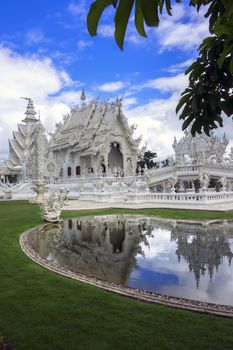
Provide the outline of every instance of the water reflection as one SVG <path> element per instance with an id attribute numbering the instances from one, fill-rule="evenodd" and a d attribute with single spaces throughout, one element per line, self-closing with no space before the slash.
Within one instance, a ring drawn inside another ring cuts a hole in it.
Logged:
<path id="1" fill-rule="evenodd" d="M 230 266 L 233 255 L 230 246 L 229 237 L 233 238 L 233 229 L 231 225 L 217 224 L 206 225 L 198 224 L 177 223 L 171 233 L 171 239 L 177 243 L 177 248 L 176 253 L 179 261 L 183 258 L 187 261 L 190 272 L 193 272 L 196 281 L 197 289 L 199 286 L 201 274 L 203 277 L 207 272 L 211 280 L 215 271 L 217 272 L 219 267 L 222 264 L 224 256 L 227 259 Z"/>
<path id="2" fill-rule="evenodd" d="M 61 225 L 48 225 L 44 231 L 36 235 L 32 234 L 30 238 L 32 246 L 41 256 L 60 265 L 66 266 L 71 270 L 84 273 L 107 281 L 167 294 L 206 301 L 233 304 L 233 271 L 231 263 L 233 255 L 233 223 L 194 224 L 175 221 L 161 221 L 152 217 L 117 215 L 109 216 L 96 216 L 65 220 Z"/>

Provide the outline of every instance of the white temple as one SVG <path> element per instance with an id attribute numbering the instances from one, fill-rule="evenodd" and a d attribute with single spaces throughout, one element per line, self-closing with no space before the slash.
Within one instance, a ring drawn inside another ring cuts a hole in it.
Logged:
<path id="1" fill-rule="evenodd" d="M 80 176 L 94 175 L 115 176 L 134 175 L 136 171 L 139 151 L 138 150 L 140 139 L 133 139 L 134 126 L 129 127 L 127 120 L 122 112 L 121 103 L 118 99 L 112 103 L 92 101 L 87 104 L 84 101 L 84 95 L 82 94 L 83 103 L 81 107 L 73 108 L 69 114 L 63 117 L 63 123 L 56 124 L 56 130 L 51 139 L 48 146 L 49 150 L 53 152 L 58 164 L 60 168 L 59 176 L 65 179 Z M 5 161 L 5 165 L 1 167 L 1 175 L 14 177 L 15 182 L 35 178 L 35 169 L 33 169 L 35 150 L 36 134 L 38 129 L 41 124 L 40 120 L 36 118 L 36 114 L 33 102 L 30 98 L 27 98 L 28 104 L 25 114 L 27 115 L 18 126 L 18 131 L 13 131 L 13 138 L 9 140 L 9 159 Z"/>
<path id="2" fill-rule="evenodd" d="M 140 140 L 135 140 L 132 136 L 135 128 L 130 128 L 121 108 L 121 101 L 117 99 L 115 102 L 110 104 L 106 102 L 100 103 L 93 101 L 87 104 L 83 102 L 81 107 L 72 109 L 69 115 L 64 117 L 64 122 L 57 125 L 57 129 L 51 140 L 50 148 L 55 154 L 61 169 L 61 176 L 65 178 L 76 176 L 86 176 L 90 174 L 110 176 L 123 175 L 135 175 L 138 158 L 138 147 Z M 82 95 L 82 100 L 85 101 L 84 91 Z"/>
<path id="3" fill-rule="evenodd" d="M 18 131 L 13 132 L 13 137 L 9 142 L 9 158 L 0 169 L 0 198 L 27 199 L 34 197 L 35 184 L 40 185 L 47 193 L 64 189 L 68 192 L 68 198 L 77 199 L 94 202 L 134 204 L 173 203 L 193 204 L 226 203 L 233 202 L 233 149 L 227 156 L 226 151 L 228 143 L 226 135 L 221 139 L 213 134 L 209 137 L 204 134 L 193 137 L 188 129 L 180 141 L 174 140 L 173 147 L 175 154 L 172 161 L 166 167 L 157 169 L 137 169 L 137 164 L 141 151 L 139 147 L 141 138 L 135 139 L 133 135 L 136 126 L 129 126 L 126 118 L 123 113 L 120 99 L 110 103 L 106 101 L 100 103 L 96 100 L 86 103 L 86 98 L 83 90 L 81 97 L 81 106 L 71 109 L 70 113 L 63 117 L 63 122 L 56 124 L 56 130 L 49 141 L 41 121 L 37 118 L 33 102 L 30 98 L 25 98 L 28 102 L 25 114 L 26 116 L 18 126 Z"/>

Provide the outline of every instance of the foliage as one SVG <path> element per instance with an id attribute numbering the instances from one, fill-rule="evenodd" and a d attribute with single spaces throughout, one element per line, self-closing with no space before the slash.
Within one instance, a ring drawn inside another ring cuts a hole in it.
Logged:
<path id="1" fill-rule="evenodd" d="M 222 114 L 223 112 L 229 117 L 233 115 L 233 8 L 233 1 L 229 0 L 190 0 L 189 5 L 195 7 L 198 12 L 202 6 L 208 7 L 204 17 L 209 18 L 209 30 L 212 36 L 203 40 L 199 48 L 199 58 L 187 69 L 186 74 L 189 74 L 189 85 L 182 94 L 182 96 L 175 111 L 180 113 L 179 118 L 183 120 L 183 130 L 190 126 L 192 134 L 204 132 L 209 135 L 210 130 L 223 125 L 223 121 Z M 87 19 L 88 30 L 91 36 L 96 35 L 100 18 L 106 8 L 112 5 L 115 9 L 115 39 L 119 47 L 123 49 L 125 35 L 128 23 L 132 10 L 134 10 L 135 26 L 139 35 L 146 37 L 145 24 L 149 27 L 158 27 L 160 21 L 160 17 L 164 12 L 172 16 L 172 0 L 97 0 L 92 3 L 89 11 Z M 183 0 L 174 0 L 173 3 L 179 3 Z"/>
<path id="2" fill-rule="evenodd" d="M 186 74 L 190 73 L 189 78 L 189 86 L 184 91 L 176 109 L 177 113 L 183 107 L 180 118 L 184 120 L 183 127 L 183 131 L 191 124 L 191 131 L 194 136 L 196 132 L 200 133 L 203 129 L 208 136 L 211 129 L 216 129 L 218 125 L 223 126 L 222 111 L 229 117 L 233 115 L 233 96 L 232 92 L 233 84 L 233 21 L 233 2 L 226 0 L 193 0 L 190 5 L 195 6 L 199 9 L 202 5 L 207 3 L 210 5 L 205 15 L 209 20 L 209 29 L 212 36 L 204 39 L 199 48 L 199 58 L 186 70 Z"/>
<path id="3" fill-rule="evenodd" d="M 142 168 L 146 167 L 144 166 L 146 165 L 148 169 L 150 169 L 156 166 L 156 162 L 154 162 L 154 158 L 158 157 L 156 152 L 152 152 L 148 150 L 144 153 L 143 158 L 138 161 L 138 166 L 140 166 Z"/>
<path id="4" fill-rule="evenodd" d="M 169 165 L 169 160 L 167 157 L 166 159 L 162 161 L 162 167 L 168 167 Z"/>

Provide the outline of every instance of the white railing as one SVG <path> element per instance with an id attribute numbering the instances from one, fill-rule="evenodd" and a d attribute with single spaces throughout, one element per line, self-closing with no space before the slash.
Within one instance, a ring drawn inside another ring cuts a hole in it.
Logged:
<path id="1" fill-rule="evenodd" d="M 207 171 L 210 176 L 216 176 L 220 177 L 224 176 L 230 179 L 233 179 L 233 166 L 229 166 L 222 164 L 208 164 L 204 165 L 196 164 L 191 165 L 185 165 L 181 166 L 167 167 L 156 169 L 147 170 L 146 174 L 149 180 L 148 179 L 149 186 L 152 186 L 168 180 L 175 176 L 179 176 L 181 180 L 183 176 L 195 176 L 199 177 L 199 176 L 203 171 Z"/>
<path id="2" fill-rule="evenodd" d="M 118 177 L 114 176 L 95 176 L 91 175 L 89 176 L 82 176 L 68 177 L 70 178 L 64 177 L 60 177 L 54 180 L 53 183 L 56 184 L 68 184 L 75 183 L 77 184 L 81 182 L 93 182 L 91 183 L 100 182 L 119 182 L 134 181 L 138 181 L 144 179 L 144 177 L 143 175 L 131 176 L 123 176 L 125 177 L 117 176 Z"/>
<path id="3" fill-rule="evenodd" d="M 224 203 L 233 202 L 233 192 L 215 192 L 211 193 L 207 192 L 201 193 L 148 193 L 142 194 L 144 193 L 127 194 L 127 203 L 143 203 L 147 202 L 154 203 L 174 203 L 178 204 L 178 203 L 182 204 L 186 203 L 187 204 L 193 204 L 198 205 L 196 204 L 219 203 Z"/>

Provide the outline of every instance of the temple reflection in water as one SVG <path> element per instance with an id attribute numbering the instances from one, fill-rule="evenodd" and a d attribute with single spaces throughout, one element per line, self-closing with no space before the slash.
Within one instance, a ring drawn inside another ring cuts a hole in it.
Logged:
<path id="1" fill-rule="evenodd" d="M 191 273 L 195 278 L 195 285 L 199 287 L 201 277 L 211 280 L 222 264 L 229 267 L 233 256 L 233 223 L 191 223 L 176 221 L 163 221 L 149 216 L 123 215 L 110 215 L 108 216 L 92 216 L 68 219 L 59 225 L 47 225 L 45 230 L 37 235 L 32 235 L 30 239 L 33 247 L 41 256 L 58 264 L 67 267 L 71 270 L 114 283 L 126 285 L 131 275 L 136 272 L 144 269 L 147 260 L 151 270 L 155 272 L 176 276 L 179 285 L 182 285 L 183 276 L 175 265 L 173 256 L 176 256 L 176 264 L 184 266 L 185 271 Z M 163 252 L 158 252 L 159 245 L 167 234 L 167 238 Z M 151 273 L 147 279 L 152 279 L 155 274 Z M 156 281 L 154 281 L 153 291 L 156 291 Z M 152 282 L 148 281 L 148 291 Z M 170 286 L 174 283 L 170 281 Z"/>
<path id="2" fill-rule="evenodd" d="M 152 229 L 148 220 L 141 218 L 125 220 L 124 216 L 118 214 L 117 216 L 99 217 L 86 217 L 64 220 L 63 225 L 48 225 L 46 230 L 43 234 L 43 240 L 38 236 L 32 237 L 32 244 L 38 251 L 40 255 L 49 260 L 52 260 L 62 265 L 67 266 L 73 270 L 84 273 L 88 275 L 114 283 L 125 284 L 132 269 L 137 266 L 136 255 L 143 255 L 142 244 L 148 245 L 147 238 L 151 233 Z"/>
<path id="3" fill-rule="evenodd" d="M 226 257 L 230 265 L 233 255 L 230 247 L 229 238 L 233 238 L 233 223 L 228 223 L 227 225 L 216 223 L 207 225 L 201 224 L 177 222 L 171 232 L 171 239 L 177 243 L 177 248 L 176 252 L 179 262 L 182 256 L 187 262 L 190 270 L 195 276 L 197 287 L 199 286 L 201 275 L 208 273 L 211 280 L 215 271 L 217 271 L 223 260 Z"/>

